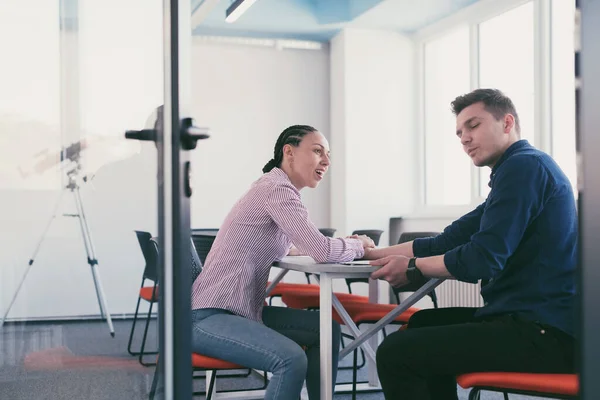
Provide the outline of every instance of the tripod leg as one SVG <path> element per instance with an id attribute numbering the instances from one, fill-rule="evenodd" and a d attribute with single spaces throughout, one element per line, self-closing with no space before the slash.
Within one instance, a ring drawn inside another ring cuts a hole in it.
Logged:
<path id="1" fill-rule="evenodd" d="M 19 284 L 6 310 L 0 323 L 0 329 L 3 325 L 17 297 L 32 266 L 44 240 L 47 233 L 50 228 L 52 223 L 56 217 L 64 192 L 65 190 L 61 191 L 59 196 L 54 207 L 53 212 L 37 243 L 33 253 L 28 263 L 27 267 Z"/>
<path id="2" fill-rule="evenodd" d="M 95 251 L 91 234 L 84 211 L 82 199 L 80 194 L 79 187 L 75 186 L 72 190 L 75 196 L 75 201 L 78 212 L 79 219 L 89 264 L 91 268 L 97 296 L 102 317 L 106 319 L 111 336 L 114 337 L 115 334 L 110 313 L 109 313 L 107 304 L 97 268 L 98 262 L 95 255 Z"/>

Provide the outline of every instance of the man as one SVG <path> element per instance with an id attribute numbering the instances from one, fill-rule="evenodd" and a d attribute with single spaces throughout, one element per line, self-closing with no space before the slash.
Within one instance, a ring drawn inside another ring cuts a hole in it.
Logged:
<path id="1" fill-rule="evenodd" d="M 519 118 L 512 101 L 497 89 L 479 89 L 453 100 L 452 105 L 457 124 L 456 133 L 465 151 L 477 167 L 491 166 L 490 194 L 483 204 L 454 222 L 436 237 L 369 251 L 366 257 L 382 268 L 372 274 L 372 279 L 386 279 L 393 287 L 419 282 L 428 277 L 447 278 L 473 283 L 482 280 L 481 293 L 485 302 L 482 308 L 454 308 L 423 310 L 412 316 L 407 329 L 388 336 L 377 350 L 377 368 L 386 399 L 457 399 L 455 375 L 468 372 L 497 371 L 564 373 L 573 372 L 576 246 L 577 242 L 577 219 L 575 202 L 570 182 L 550 156 L 534 148 L 525 140 L 520 140 Z"/>

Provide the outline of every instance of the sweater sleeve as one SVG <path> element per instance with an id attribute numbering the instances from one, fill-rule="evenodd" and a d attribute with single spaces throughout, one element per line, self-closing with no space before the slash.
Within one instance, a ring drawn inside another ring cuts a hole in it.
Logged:
<path id="1" fill-rule="evenodd" d="M 323 235 L 309 218 L 308 211 L 302 202 L 298 192 L 294 188 L 287 186 L 276 186 L 267 199 L 266 210 L 273 220 L 301 253 L 310 256 L 317 262 L 344 262 L 363 257 L 364 251 L 361 241 L 357 239 L 330 238 Z"/>
<path id="2" fill-rule="evenodd" d="M 548 173 L 536 157 L 526 156 L 516 156 L 507 160 L 497 172 L 495 186 L 487 201 L 481 220 L 481 227 L 471 238 L 469 242 L 455 248 L 445 253 L 444 262 L 449 272 L 458 280 L 474 283 L 480 279 L 487 279 L 494 278 L 504 267 L 508 259 L 515 251 L 522 239 L 526 229 L 542 210 L 545 200 L 551 190 L 550 179 Z"/>
<path id="3" fill-rule="evenodd" d="M 448 251 L 468 242 L 473 234 L 479 230 L 481 219 L 485 205 L 485 202 L 475 209 L 454 222 L 444 229 L 442 233 L 434 237 L 428 238 L 418 238 L 413 241 L 413 252 L 416 257 L 426 257 L 440 255 L 444 254 Z"/>

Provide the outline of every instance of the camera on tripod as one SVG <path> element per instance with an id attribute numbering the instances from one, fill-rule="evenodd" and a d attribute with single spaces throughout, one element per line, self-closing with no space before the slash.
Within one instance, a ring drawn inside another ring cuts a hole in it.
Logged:
<path id="1" fill-rule="evenodd" d="M 51 154 L 48 154 L 41 160 L 34 164 L 33 170 L 37 173 L 42 173 L 56 165 L 65 162 L 64 166 L 68 182 L 62 189 L 54 208 L 52 215 L 43 232 L 28 263 L 22 278 L 0 322 L 0 327 L 2 327 L 34 262 L 38 252 L 59 210 L 64 193 L 68 190 L 73 194 L 76 208 L 76 213 L 63 214 L 63 216 L 74 217 L 78 219 L 87 256 L 87 262 L 90 266 L 94 283 L 101 315 L 107 322 L 111 336 L 114 336 L 114 329 L 101 282 L 98 269 L 98 263 L 91 233 L 87 220 L 80 191 L 79 181 L 88 181 L 87 176 L 80 177 L 82 171 L 81 154 L 83 150 L 87 148 L 89 143 L 85 138 Z"/>

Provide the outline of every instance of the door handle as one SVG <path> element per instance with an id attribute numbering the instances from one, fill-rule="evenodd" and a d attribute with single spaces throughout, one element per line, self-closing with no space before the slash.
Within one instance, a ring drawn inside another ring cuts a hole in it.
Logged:
<path id="1" fill-rule="evenodd" d="M 204 127 L 198 127 L 194 126 L 194 120 L 188 117 L 182 119 L 181 124 L 180 137 L 181 135 L 181 145 L 184 150 L 191 150 L 196 148 L 198 140 L 208 139 L 210 136 L 210 132 L 208 128 Z M 157 134 L 155 129 L 143 129 L 141 130 L 128 130 L 125 134 L 126 139 L 130 139 L 144 141 L 156 141 Z"/>
<path id="2" fill-rule="evenodd" d="M 210 132 L 208 128 L 204 127 L 198 127 L 194 126 L 194 120 L 188 117 L 182 119 L 181 128 L 181 144 L 184 150 L 191 150 L 196 148 L 198 140 L 202 140 L 210 138 Z"/>
<path id="3" fill-rule="evenodd" d="M 126 131 L 125 136 L 126 139 L 130 139 L 144 141 L 156 141 L 156 130 L 154 129 L 145 129 L 141 130 L 130 130 Z"/>

